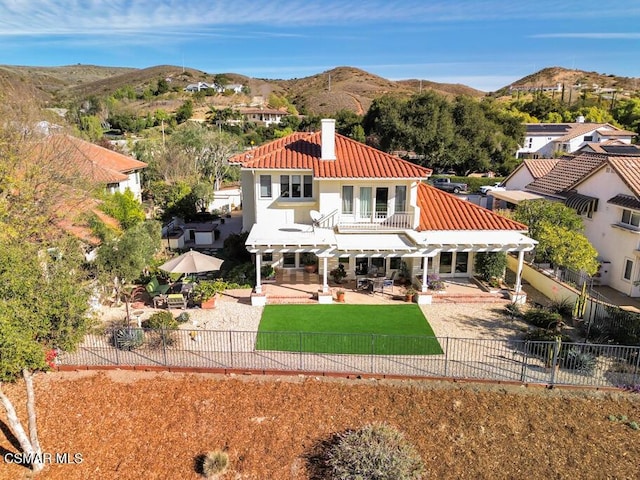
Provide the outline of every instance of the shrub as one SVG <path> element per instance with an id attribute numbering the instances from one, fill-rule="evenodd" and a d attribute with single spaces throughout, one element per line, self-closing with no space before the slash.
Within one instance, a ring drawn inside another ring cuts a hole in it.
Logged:
<path id="1" fill-rule="evenodd" d="M 386 424 L 377 423 L 366 425 L 358 430 L 353 430 L 337 435 L 336 440 L 327 453 L 328 479 L 367 479 L 390 480 L 403 480 L 420 479 L 424 468 L 423 462 L 414 447 L 408 443 L 403 434 L 395 428 Z"/>
<path id="2" fill-rule="evenodd" d="M 503 278 L 507 263 L 506 252 L 486 252 L 476 254 L 475 261 L 475 270 L 483 280 L 489 282 L 494 278 L 498 279 Z"/>
<path id="3" fill-rule="evenodd" d="M 505 310 L 506 314 L 510 316 L 512 319 L 521 317 L 522 316 L 522 312 L 521 307 L 519 304 L 513 302 L 505 305 Z"/>
<path id="4" fill-rule="evenodd" d="M 560 300 L 554 300 L 549 304 L 548 309 L 552 312 L 557 313 L 564 319 L 571 319 L 573 315 L 573 308 L 574 306 L 568 298 Z"/>
<path id="5" fill-rule="evenodd" d="M 176 329 L 178 326 L 178 322 L 169 311 L 165 311 L 152 314 L 148 319 L 143 322 L 143 326 L 146 328 L 155 329 Z"/>
<path id="6" fill-rule="evenodd" d="M 112 340 L 115 347 L 121 350 L 131 351 L 141 346 L 144 341 L 144 332 L 140 329 L 129 327 L 125 327 L 114 330 Z"/>
<path id="7" fill-rule="evenodd" d="M 586 351 L 583 351 L 576 347 L 571 347 L 564 356 L 563 367 L 569 369 L 575 370 L 581 373 L 587 374 L 591 374 L 595 368 L 596 364 L 596 358 L 593 354 Z"/>
<path id="8" fill-rule="evenodd" d="M 427 280 L 428 282 L 428 288 L 433 290 L 440 291 L 445 289 L 445 284 L 436 273 L 431 275 L 429 275 Z"/>
<path id="9" fill-rule="evenodd" d="M 536 308 L 532 308 L 523 313 L 523 319 L 528 323 L 540 328 L 547 329 L 553 328 L 562 323 L 562 317 L 557 313 L 542 309 Z"/>
<path id="10" fill-rule="evenodd" d="M 202 463 L 201 467 L 202 473 L 206 478 L 211 478 L 226 471 L 229 462 L 228 455 L 226 452 L 220 450 L 217 450 L 206 453 L 202 459 Z"/>
<path id="11" fill-rule="evenodd" d="M 190 320 L 190 316 L 188 312 L 181 312 L 176 318 L 176 321 L 179 323 L 177 324 L 186 323 Z"/>

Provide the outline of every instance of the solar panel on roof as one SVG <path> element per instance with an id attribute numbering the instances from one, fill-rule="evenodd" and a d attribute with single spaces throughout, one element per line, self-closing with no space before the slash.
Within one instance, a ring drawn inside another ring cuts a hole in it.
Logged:
<path id="1" fill-rule="evenodd" d="M 603 146 L 601 147 L 605 152 L 613 154 L 623 154 L 621 155 L 630 154 L 640 154 L 640 150 L 636 146 L 630 145 L 612 145 L 608 146 Z"/>
<path id="2" fill-rule="evenodd" d="M 565 133 L 570 130 L 570 126 L 565 124 L 532 124 L 528 125 L 526 129 L 528 133 Z"/>

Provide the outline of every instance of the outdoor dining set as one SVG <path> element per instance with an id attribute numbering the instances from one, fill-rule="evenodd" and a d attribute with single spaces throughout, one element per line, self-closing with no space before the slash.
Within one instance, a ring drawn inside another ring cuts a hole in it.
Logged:
<path id="1" fill-rule="evenodd" d="M 167 308 L 177 308 L 186 309 L 189 304 L 193 302 L 193 297 L 199 274 L 219 270 L 223 262 L 222 260 L 212 256 L 206 255 L 194 250 L 191 250 L 164 263 L 159 269 L 169 273 L 180 273 L 183 275 L 176 281 L 169 284 L 161 284 L 155 276 L 150 281 L 146 286 L 146 290 L 152 300 L 154 308 L 166 307 Z"/>

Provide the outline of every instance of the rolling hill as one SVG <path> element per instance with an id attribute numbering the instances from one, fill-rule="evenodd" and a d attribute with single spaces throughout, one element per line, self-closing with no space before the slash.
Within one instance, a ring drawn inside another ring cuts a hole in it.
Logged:
<path id="1" fill-rule="evenodd" d="M 171 101 L 167 100 L 166 105 L 179 105 L 188 96 L 180 91 L 187 85 L 201 81 L 213 82 L 214 74 L 195 69 L 168 65 L 163 65 L 140 69 L 121 67 L 104 67 L 92 65 L 70 65 L 58 67 L 0 66 L 0 91 L 5 90 L 31 97 L 49 106 L 80 100 L 93 96 L 106 96 L 125 86 L 131 86 L 139 92 L 163 79 L 167 79 L 178 93 L 172 93 Z M 415 79 L 392 81 L 357 68 L 342 66 L 309 77 L 289 79 L 268 79 L 254 78 L 232 73 L 223 73 L 230 82 L 249 86 L 252 97 L 260 96 L 266 100 L 271 93 L 286 96 L 300 110 L 309 114 L 322 115 L 332 114 L 341 109 L 349 109 L 361 115 L 367 111 L 374 99 L 384 94 L 391 94 L 407 97 L 420 91 L 431 90 L 446 96 L 466 95 L 478 98 L 483 97 L 486 93 L 461 84 L 447 84 Z M 628 91 L 637 89 L 638 79 L 555 67 L 549 67 L 517 80 L 512 85 L 536 87 L 564 83 L 567 87 L 580 84 L 587 88 L 597 85 L 601 88 L 614 88 Z M 233 98 L 207 97 L 206 103 L 218 102 L 222 105 L 251 101 L 251 97 Z M 148 105 L 138 105 L 142 110 L 155 109 L 161 96 Z M 504 86 L 497 94 L 508 94 L 508 86 Z"/>

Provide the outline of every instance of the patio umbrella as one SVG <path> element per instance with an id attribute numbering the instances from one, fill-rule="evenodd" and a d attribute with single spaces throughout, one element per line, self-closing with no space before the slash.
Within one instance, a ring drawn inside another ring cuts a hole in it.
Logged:
<path id="1" fill-rule="evenodd" d="M 184 273 L 186 274 L 204 272 L 219 270 L 223 262 L 223 260 L 191 250 L 183 254 L 166 262 L 158 268 L 170 273 Z"/>

